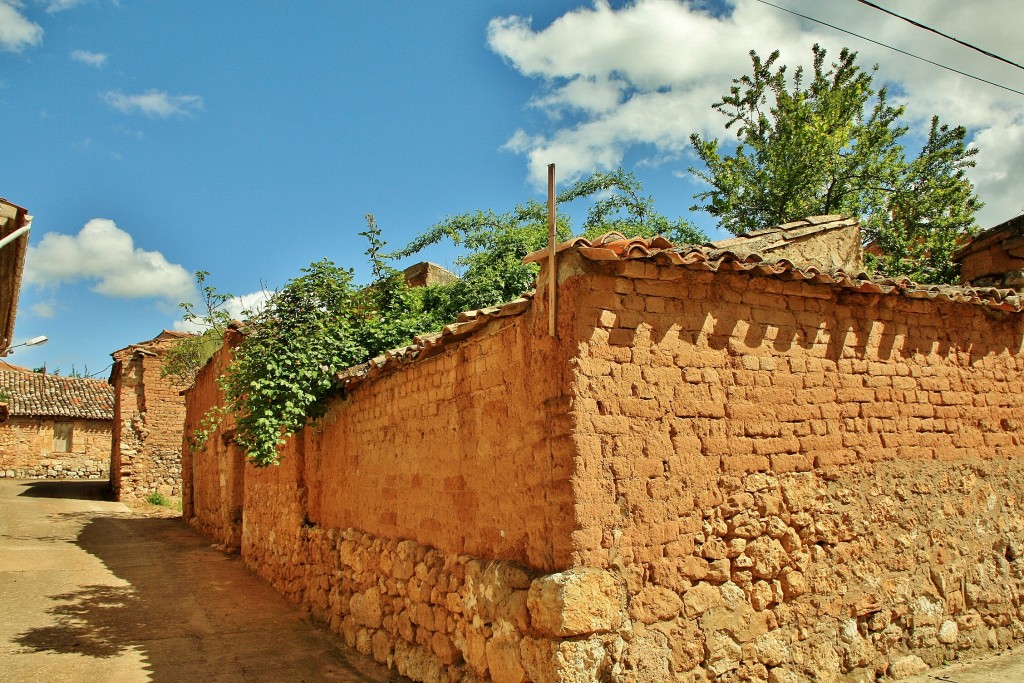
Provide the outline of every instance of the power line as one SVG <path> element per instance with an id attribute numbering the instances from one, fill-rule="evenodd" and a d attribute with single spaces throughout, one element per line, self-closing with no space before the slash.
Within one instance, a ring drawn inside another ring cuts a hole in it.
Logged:
<path id="1" fill-rule="evenodd" d="M 774 4 L 765 0 L 756 0 L 759 2 L 808 20 L 834 29 L 880 46 L 884 47 L 944 69 L 990 85 L 1024 96 L 1024 92 L 994 82 L 942 64 L 856 33 L 814 18 Z"/>
<path id="2" fill-rule="evenodd" d="M 899 14 L 889 10 L 867 0 L 856 0 L 856 1 L 909 23 L 920 28 L 936 34 L 988 56 L 1018 68 L 1024 70 L 1024 66 L 979 47 L 966 42 Z"/>

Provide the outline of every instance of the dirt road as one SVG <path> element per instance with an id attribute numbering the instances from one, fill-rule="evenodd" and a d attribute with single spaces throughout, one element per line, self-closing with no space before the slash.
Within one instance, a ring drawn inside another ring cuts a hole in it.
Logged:
<path id="1" fill-rule="evenodd" d="M 246 682 L 269 681 L 397 682 L 407 680 L 345 648 L 337 637 L 305 621 L 301 613 L 245 569 L 240 560 L 217 551 L 178 519 L 139 517 L 123 505 L 105 500 L 106 482 L 0 480 L 0 681 L 79 681 L 158 682 L 203 681 Z"/>

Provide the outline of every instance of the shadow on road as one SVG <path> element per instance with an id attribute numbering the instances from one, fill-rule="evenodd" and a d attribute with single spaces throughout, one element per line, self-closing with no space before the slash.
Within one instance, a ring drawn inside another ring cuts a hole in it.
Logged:
<path id="1" fill-rule="evenodd" d="M 112 501 L 113 497 L 108 480 L 44 480 L 42 481 L 28 481 L 22 484 L 26 488 L 19 496 L 68 499 Z"/>
<path id="2" fill-rule="evenodd" d="M 103 659 L 123 655 L 140 656 L 149 682 L 177 683 L 183 680 L 270 681 L 400 682 L 408 680 L 343 647 L 337 637 L 310 625 L 297 610 L 243 567 L 239 559 L 211 549 L 209 543 L 178 519 L 106 515 L 92 517 L 80 528 L 75 545 L 99 559 L 116 576 L 106 585 L 83 585 L 76 591 L 50 596 L 53 624 L 20 632 L 13 642 L 34 652 L 69 653 Z"/>

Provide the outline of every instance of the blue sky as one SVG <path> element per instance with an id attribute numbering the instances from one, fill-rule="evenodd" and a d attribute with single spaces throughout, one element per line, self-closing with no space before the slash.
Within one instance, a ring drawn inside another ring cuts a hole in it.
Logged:
<path id="1" fill-rule="evenodd" d="M 919 124 L 933 114 L 968 126 L 980 152 L 974 179 L 987 206 L 979 220 L 985 228 L 1024 210 L 1018 178 L 1024 173 L 1024 97 L 966 79 L 750 0 L 704 3 L 658 0 L 603 3 L 513 0 L 378 3 L 157 0 L 0 0 L 0 120 L 7 149 L 0 194 L 34 214 L 30 257 L 16 325 L 16 340 L 44 334 L 52 340 L 41 348 L 19 349 L 8 359 L 16 364 L 98 372 L 108 366 L 110 352 L 173 327 L 180 316 L 175 303 L 194 294 L 191 272 L 206 270 L 217 289 L 242 295 L 280 286 L 311 261 L 326 257 L 364 276 L 363 214 L 372 212 L 394 247 L 447 215 L 480 208 L 507 209 L 531 196 L 542 197 L 540 168 L 555 161 L 562 181 L 621 165 L 638 176 L 666 216 L 688 215 L 715 236 L 714 223 L 687 210 L 697 189 L 685 171 L 693 162 L 686 140 L 691 132 L 722 136 L 721 119 L 709 108 L 748 64 L 747 51 L 781 49 L 786 62 L 807 61 L 812 43 L 857 49 L 908 103 L 908 119 Z M 781 5 L 1024 91 L 1024 74 L 850 1 L 777 0 Z M 1019 62 L 1024 58 L 1016 33 L 1024 13 L 1017 0 L 978 2 L 887 0 L 886 6 Z M 455 257 L 449 247 L 439 247 L 425 256 L 445 265 Z"/>

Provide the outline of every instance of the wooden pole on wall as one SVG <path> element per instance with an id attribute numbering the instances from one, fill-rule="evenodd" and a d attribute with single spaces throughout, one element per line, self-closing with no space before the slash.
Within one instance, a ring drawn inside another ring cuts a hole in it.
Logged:
<path id="1" fill-rule="evenodd" d="M 548 212 L 549 234 L 549 254 L 548 263 L 549 277 L 548 281 L 549 307 L 549 335 L 556 338 L 556 295 L 558 282 L 556 264 L 556 216 L 555 175 L 555 164 L 548 164 Z"/>

